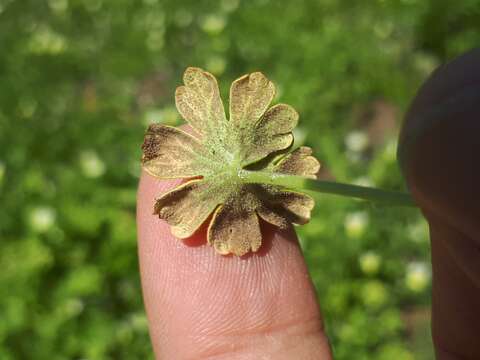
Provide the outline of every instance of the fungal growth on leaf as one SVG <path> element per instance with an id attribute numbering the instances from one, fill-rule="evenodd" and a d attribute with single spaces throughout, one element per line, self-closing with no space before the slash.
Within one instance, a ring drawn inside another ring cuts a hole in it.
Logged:
<path id="1" fill-rule="evenodd" d="M 270 106 L 275 94 L 275 86 L 260 71 L 245 75 L 231 83 L 230 94 L 229 119 L 227 119 L 215 77 L 202 69 L 190 67 L 186 69 L 183 77 L 184 85 L 177 88 L 175 97 L 177 109 L 192 129 L 187 132 L 175 127 L 153 124 L 148 128 L 143 145 L 142 165 L 146 172 L 155 177 L 163 179 L 182 178 L 186 181 L 157 199 L 153 211 L 170 225 L 172 234 L 179 238 L 188 238 L 209 218 L 207 241 L 220 254 L 233 254 L 240 256 L 260 248 L 262 241 L 259 219 L 285 229 L 291 224 L 304 224 L 309 221 L 314 202 L 311 196 L 260 180 L 266 176 L 274 178 L 281 174 L 296 175 L 307 178 L 315 178 L 320 166 L 309 147 L 301 147 L 292 151 L 293 137 L 292 131 L 298 122 L 298 114 L 291 106 L 284 104 Z"/>

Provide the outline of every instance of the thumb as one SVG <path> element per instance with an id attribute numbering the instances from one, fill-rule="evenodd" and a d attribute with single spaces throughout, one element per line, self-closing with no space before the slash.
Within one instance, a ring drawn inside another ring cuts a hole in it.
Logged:
<path id="1" fill-rule="evenodd" d="M 201 229 L 191 238 L 183 242 L 171 236 L 168 225 L 152 213 L 155 199 L 178 183 L 173 181 L 159 181 L 144 173 L 139 185 L 137 214 L 140 268 L 143 292 L 152 342 L 157 359 L 293 359 L 331 359 L 328 342 L 323 330 L 322 321 L 313 286 L 293 230 L 283 231 L 262 223 L 263 245 L 259 252 L 241 258 L 216 254 L 213 248 L 205 244 L 205 229 Z"/>
<path id="2" fill-rule="evenodd" d="M 480 203 L 478 155 L 480 151 L 480 109 L 478 105 L 480 98 L 480 49 L 477 49 L 438 69 L 419 91 L 407 115 L 400 144 L 405 150 L 408 143 L 410 156 L 404 158 L 404 167 L 409 188 L 430 224 L 433 274 L 432 315 L 432 333 L 438 359 L 451 359 L 455 358 L 480 359 L 478 336 L 480 332 L 480 315 L 478 308 L 480 301 Z M 416 138 L 409 135 L 416 133 L 420 129 L 424 129 Z"/>

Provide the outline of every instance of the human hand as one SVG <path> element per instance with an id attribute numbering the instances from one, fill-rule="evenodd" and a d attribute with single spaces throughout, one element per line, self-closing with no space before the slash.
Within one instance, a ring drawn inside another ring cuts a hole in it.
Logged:
<path id="1" fill-rule="evenodd" d="M 432 333 L 437 356 L 439 360 L 460 359 L 480 359 L 479 337 L 480 331 L 480 192 L 480 109 L 478 105 L 480 101 L 480 49 L 477 49 L 438 69 L 419 91 L 408 113 L 400 141 L 400 153 L 408 148 L 408 153 L 401 158 L 404 171 L 411 193 L 430 224 L 433 276 L 432 305 Z M 411 136 L 424 126 L 423 136 Z"/>
<path id="2" fill-rule="evenodd" d="M 263 244 L 259 252 L 241 257 L 217 255 L 206 243 L 206 229 L 201 229 L 191 238 L 182 242 L 172 236 L 167 225 L 152 214 L 155 198 L 176 185 L 180 181 L 160 181 L 144 173 L 141 178 L 138 195 L 137 221 L 138 225 L 139 253 L 143 293 L 154 351 L 157 359 L 230 359 L 291 359 L 314 360 L 332 359 L 314 289 L 293 229 L 282 231 L 266 223 L 262 224 Z"/>

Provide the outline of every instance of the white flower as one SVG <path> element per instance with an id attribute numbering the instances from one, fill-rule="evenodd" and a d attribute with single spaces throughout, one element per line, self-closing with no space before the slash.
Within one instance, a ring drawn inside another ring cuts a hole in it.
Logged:
<path id="1" fill-rule="evenodd" d="M 345 138 L 345 144 L 348 150 L 352 152 L 361 152 L 365 150 L 368 146 L 369 144 L 369 140 L 367 135 L 365 132 L 356 130 L 349 133 Z"/>
<path id="2" fill-rule="evenodd" d="M 56 220 L 56 212 L 53 208 L 46 206 L 40 206 L 35 208 L 30 212 L 29 217 L 29 222 L 32 229 L 40 233 L 45 232 L 51 228 L 54 224 Z"/>
<path id="3" fill-rule="evenodd" d="M 86 150 L 80 154 L 80 166 L 83 173 L 86 177 L 93 178 L 97 178 L 101 176 L 105 173 L 106 169 L 105 163 L 99 157 L 95 151 L 90 150 Z"/>
<path id="4" fill-rule="evenodd" d="M 431 276 L 431 271 L 427 264 L 423 262 L 413 262 L 408 265 L 405 280 L 407 288 L 415 292 L 420 292 L 424 290 L 430 282 Z"/>
<path id="5" fill-rule="evenodd" d="M 372 251 L 368 251 L 360 256 L 359 261 L 359 266 L 363 273 L 371 275 L 377 273 L 380 267 L 381 263 L 381 257 L 376 253 Z"/>
<path id="6" fill-rule="evenodd" d="M 352 238 L 357 238 L 363 235 L 369 222 L 368 212 L 360 211 L 358 212 L 351 213 L 346 216 L 344 223 L 344 227 L 347 235 Z"/>

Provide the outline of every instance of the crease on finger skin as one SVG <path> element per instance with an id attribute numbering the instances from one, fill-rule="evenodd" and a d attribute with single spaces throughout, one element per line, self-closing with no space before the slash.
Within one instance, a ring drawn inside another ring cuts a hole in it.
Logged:
<path id="1" fill-rule="evenodd" d="M 472 239 L 468 233 L 464 232 L 461 228 L 457 227 L 453 221 L 449 217 L 442 214 L 433 207 L 429 207 L 426 216 L 429 220 L 431 229 L 431 234 L 439 229 L 449 230 L 448 231 L 454 234 L 455 242 L 442 240 L 442 242 L 449 251 L 456 264 L 471 281 L 476 287 L 480 289 L 480 264 L 477 260 L 480 256 L 480 249 Z M 466 261 L 467 258 L 471 261 Z M 442 238 L 438 236 L 439 240 Z"/>
<path id="2" fill-rule="evenodd" d="M 238 333 L 218 334 L 209 336 L 204 334 L 195 339 L 194 342 L 203 342 L 205 349 L 195 354 L 191 359 L 205 360 L 238 359 L 290 359 L 294 357 L 298 358 L 298 355 L 303 352 L 305 354 L 301 359 L 331 359 L 329 343 L 320 320 L 317 316 L 309 319 L 300 318 L 277 324 L 267 329 L 251 329 L 246 332 Z M 322 352 L 326 355 L 320 358 L 318 357 Z"/>

